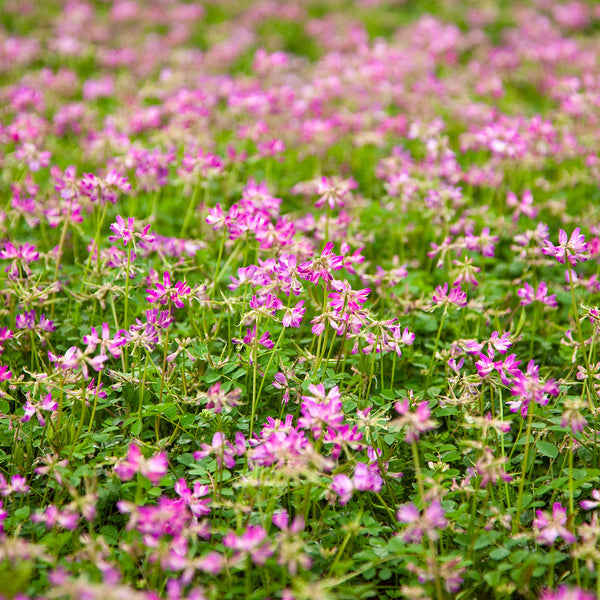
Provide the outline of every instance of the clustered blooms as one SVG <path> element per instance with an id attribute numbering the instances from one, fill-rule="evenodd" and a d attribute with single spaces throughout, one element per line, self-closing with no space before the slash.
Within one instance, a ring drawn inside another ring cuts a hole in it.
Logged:
<path id="1" fill-rule="evenodd" d="M 391 421 L 390 425 L 404 429 L 404 442 L 411 443 L 417 442 L 422 433 L 429 431 L 435 428 L 437 424 L 435 420 L 430 418 L 431 412 L 428 401 L 419 402 L 416 406 L 413 412 L 411 402 L 408 398 L 403 401 L 395 403 L 395 409 L 401 416 Z"/>
<path id="2" fill-rule="evenodd" d="M 163 283 L 156 282 L 156 289 L 147 289 L 148 295 L 146 300 L 150 303 L 158 303 L 162 305 L 170 303 L 179 308 L 183 308 L 185 305 L 182 299 L 191 296 L 191 288 L 187 283 L 179 281 L 172 287 L 170 273 L 166 271 L 163 275 Z"/>
<path id="3" fill-rule="evenodd" d="M 158 485 L 160 481 L 166 474 L 168 467 L 168 462 L 165 453 L 161 452 L 153 456 L 148 459 L 144 458 L 140 449 L 136 444 L 131 444 L 128 449 L 126 458 L 118 463 L 113 470 L 122 481 L 127 481 L 133 478 L 136 473 L 139 473 L 150 480 L 153 485 Z"/>
<path id="4" fill-rule="evenodd" d="M 533 523 L 534 527 L 538 533 L 536 538 L 538 542 L 552 546 L 559 536 L 563 538 L 565 542 L 571 544 L 575 542 L 576 538 L 574 534 L 566 528 L 567 520 L 567 512 L 560 502 L 554 502 L 551 514 L 545 511 L 537 510 Z"/>
<path id="5" fill-rule="evenodd" d="M 400 506 L 397 512 L 396 519 L 407 526 L 401 534 L 402 539 L 408 543 L 420 543 L 424 535 L 436 542 L 439 538 L 439 530 L 443 530 L 448 524 L 443 510 L 439 501 L 435 500 L 425 507 L 422 515 L 413 503 Z"/>
<path id="6" fill-rule="evenodd" d="M 600 175 L 598 31 L 600 8 L 585 0 L 451 3 L 435 14 L 388 19 L 390 0 L 304 2 L 148 0 L 41 2 L 6 0 L 0 34 L 0 182 L 5 198 L 0 213 L 0 600 L 39 598 L 174 600 L 253 595 L 291 600 L 373 594 L 413 599 L 508 595 L 555 600 L 590 600 L 594 595 L 574 585 L 600 588 L 600 490 L 594 488 L 600 378 L 597 349 L 600 332 L 600 213 L 595 202 Z"/>

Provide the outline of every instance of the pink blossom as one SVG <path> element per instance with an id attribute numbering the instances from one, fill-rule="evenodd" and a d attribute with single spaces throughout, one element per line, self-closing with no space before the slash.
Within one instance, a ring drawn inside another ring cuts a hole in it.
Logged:
<path id="1" fill-rule="evenodd" d="M 237 551 L 233 558 L 239 560 L 245 555 L 249 555 L 253 563 L 260 566 L 264 564 L 269 557 L 273 554 L 273 550 L 270 545 L 266 540 L 267 534 L 266 530 L 261 525 L 249 525 L 239 537 L 232 532 L 228 532 L 223 539 L 223 543 L 226 547 Z"/>
<path id="2" fill-rule="evenodd" d="M 566 257 L 573 267 L 578 261 L 583 262 L 589 258 L 586 254 L 588 246 L 585 242 L 585 236 L 580 233 L 580 228 L 576 227 L 573 231 L 569 240 L 567 233 L 560 228 L 559 235 L 559 245 L 555 246 L 548 240 L 545 241 L 546 247 L 542 250 L 545 255 L 552 256 L 564 265 Z"/>
<path id="3" fill-rule="evenodd" d="M 413 503 L 406 504 L 399 507 L 396 517 L 398 521 L 408 525 L 401 535 L 402 539 L 408 543 L 419 543 L 425 535 L 435 542 L 439 537 L 439 529 L 444 529 L 448 524 L 445 517 L 445 513 L 438 500 L 433 500 L 421 513 Z"/>
<path id="4" fill-rule="evenodd" d="M 115 465 L 114 471 L 122 481 L 128 481 L 138 472 L 149 479 L 154 486 L 157 486 L 168 470 L 168 462 L 165 452 L 160 452 L 147 459 L 143 457 L 140 449 L 137 445 L 132 443 L 128 448 L 127 457 Z"/>
<path id="5" fill-rule="evenodd" d="M 401 416 L 391 421 L 390 425 L 405 429 L 405 436 L 404 438 L 407 443 L 412 443 L 417 441 L 422 433 L 434 429 L 437 425 L 436 421 L 430 418 L 431 414 L 428 401 L 424 401 L 417 404 L 415 412 L 411 411 L 412 406 L 409 398 L 403 401 L 395 403 L 395 409 Z"/>
<path id="6" fill-rule="evenodd" d="M 556 539 L 560 536 L 569 544 L 574 543 L 576 539 L 575 535 L 566 528 L 567 519 L 566 508 L 563 508 L 560 502 L 554 502 L 551 515 L 547 512 L 539 510 L 536 511 L 536 516 L 533 521 L 533 525 L 537 532 L 537 541 L 543 544 L 549 545 L 553 545 Z"/>
<path id="7" fill-rule="evenodd" d="M 173 287 L 171 284 L 171 278 L 169 272 L 165 272 L 163 275 L 163 284 L 159 283 L 156 283 L 156 289 L 147 289 L 148 294 L 147 299 L 148 302 L 153 303 L 157 302 L 163 305 L 170 301 L 178 308 L 182 308 L 185 306 L 182 299 L 191 295 L 191 288 L 186 282 L 177 282 Z"/>
<path id="8" fill-rule="evenodd" d="M 545 282 L 541 281 L 536 291 L 535 289 L 525 281 L 524 286 L 525 287 L 518 289 L 517 294 L 521 299 L 521 305 L 524 306 L 532 304 L 535 300 L 555 309 L 558 305 L 555 294 L 547 295 L 548 289 Z"/>

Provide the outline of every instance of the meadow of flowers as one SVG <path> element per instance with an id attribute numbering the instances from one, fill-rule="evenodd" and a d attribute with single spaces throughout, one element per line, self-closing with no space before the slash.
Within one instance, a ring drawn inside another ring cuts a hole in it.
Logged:
<path id="1" fill-rule="evenodd" d="M 345 598 L 591 600 L 600 596 L 600 8 L 594 1 L 382 0 L 3 0 L 0 20 L 0 599 L 155 600 L 253 599 L 312 600 Z"/>

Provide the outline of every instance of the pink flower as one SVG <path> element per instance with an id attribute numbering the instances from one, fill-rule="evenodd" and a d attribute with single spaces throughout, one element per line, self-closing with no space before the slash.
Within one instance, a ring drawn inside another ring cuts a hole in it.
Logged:
<path id="1" fill-rule="evenodd" d="M 273 554 L 273 550 L 270 545 L 265 539 L 268 536 L 266 531 L 261 525 L 249 525 L 241 536 L 237 536 L 232 532 L 228 532 L 223 540 L 223 544 L 227 547 L 236 551 L 234 558 L 241 559 L 245 555 L 249 555 L 253 563 L 259 566 L 264 565 L 267 559 Z"/>
<path id="2" fill-rule="evenodd" d="M 102 323 L 102 334 L 100 338 L 95 327 L 91 327 L 91 333 L 83 337 L 83 342 L 88 345 L 85 353 L 91 353 L 95 351 L 98 345 L 100 346 L 102 355 L 106 355 L 106 352 L 110 353 L 115 359 L 121 357 L 121 347 L 127 343 L 129 336 L 127 332 L 123 330 L 118 331 L 112 339 L 110 336 L 109 325 L 106 323 Z"/>
<path id="3" fill-rule="evenodd" d="M 453 304 L 461 308 L 467 306 L 467 300 L 466 293 L 462 291 L 461 286 L 454 286 L 448 294 L 448 284 L 447 282 L 442 286 L 437 286 L 435 292 L 432 296 L 432 303 L 435 305 L 446 305 Z"/>
<path id="4" fill-rule="evenodd" d="M 330 178 L 323 177 L 317 182 L 316 189 L 316 193 L 321 195 L 315 204 L 315 207 L 320 207 L 327 203 L 329 208 L 333 210 L 336 206 L 343 207 L 346 201 L 351 197 L 351 191 L 358 187 L 357 183 L 352 177 L 348 180 L 344 180 L 339 177 L 335 176 Z"/>
<path id="5" fill-rule="evenodd" d="M 422 515 L 415 505 L 411 503 L 400 506 L 397 512 L 397 520 L 402 523 L 409 525 L 403 532 L 401 536 L 404 541 L 408 543 L 420 543 L 424 534 L 435 542 L 439 537 L 438 529 L 444 529 L 448 523 L 445 518 L 445 514 L 438 500 L 434 500 L 424 510 Z"/>
<path id="6" fill-rule="evenodd" d="M 580 233 L 580 228 L 576 227 L 573 231 L 569 240 L 566 232 L 562 228 L 559 232 L 559 245 L 555 247 L 549 240 L 545 240 L 546 248 L 541 249 L 544 254 L 555 257 L 560 263 L 564 264 L 567 257 L 572 266 L 576 265 L 577 261 L 585 262 L 589 257 L 584 254 L 588 251 L 588 246 L 585 242 L 585 236 Z"/>
<path id="7" fill-rule="evenodd" d="M 531 304 L 535 301 L 540 302 L 550 307 L 555 308 L 558 306 L 555 293 L 549 296 L 547 295 L 548 289 L 545 282 L 541 281 L 536 291 L 535 289 L 525 281 L 524 286 L 525 287 L 518 289 L 517 294 L 521 299 L 521 305 L 524 306 Z"/>
<path id="8" fill-rule="evenodd" d="M 156 289 L 147 289 L 148 294 L 147 301 L 151 303 L 159 302 L 161 305 L 165 305 L 170 300 L 176 307 L 181 308 L 185 306 L 181 298 L 191 295 L 191 288 L 186 282 L 179 282 L 172 286 L 169 272 L 165 272 L 163 276 L 163 284 L 159 283 L 156 283 Z"/>
<path id="9" fill-rule="evenodd" d="M 0 366 L 0 382 L 3 381 L 9 380 L 12 376 L 12 371 L 10 371 L 8 367 L 9 366 L 4 365 Z"/>
<path id="10" fill-rule="evenodd" d="M 561 586 L 556 590 L 551 590 L 547 589 L 543 591 L 538 600 L 596 600 L 595 594 L 579 588 L 569 588 L 565 586 Z"/>
<path id="11" fill-rule="evenodd" d="M 325 427 L 329 427 L 335 430 L 343 422 L 344 418 L 340 396 L 339 387 L 335 386 L 326 394 L 323 384 L 316 385 L 312 384 L 308 386 L 312 396 L 302 396 L 301 412 L 302 416 L 298 420 L 298 425 L 305 429 L 310 429 L 317 440 L 320 437 Z"/>
<path id="12" fill-rule="evenodd" d="M 343 266 L 343 256 L 333 254 L 334 243 L 330 242 L 326 245 L 321 255 L 312 261 L 304 262 L 298 270 L 299 275 L 304 279 L 312 282 L 318 285 L 320 277 L 325 284 L 334 279 L 330 272 L 333 270 L 340 270 Z"/>
<path id="13" fill-rule="evenodd" d="M 0 495 L 5 496 L 3 497 L 9 496 L 14 493 L 17 494 L 22 494 L 27 493 L 30 489 L 26 482 L 25 476 L 17 475 L 13 475 L 11 478 L 10 483 L 7 482 L 4 476 L 0 473 Z"/>
<path id="14" fill-rule="evenodd" d="M 513 192 L 509 192 L 507 196 L 507 205 L 515 208 L 512 218 L 513 222 L 518 221 L 520 215 L 524 215 L 532 219 L 533 219 L 537 216 L 538 210 L 533 205 L 533 196 L 531 190 L 524 190 L 521 202 Z"/>
<path id="15" fill-rule="evenodd" d="M 49 351 L 48 356 L 49 360 L 55 363 L 57 367 L 63 370 L 71 370 L 75 371 L 80 369 L 85 380 L 89 378 L 89 367 L 98 372 L 103 369 L 104 363 L 110 358 L 102 352 L 95 356 L 91 356 L 95 349 L 95 345 L 88 345 L 85 352 L 75 346 L 71 347 L 65 352 L 64 356 L 55 355 Z"/>
<path id="16" fill-rule="evenodd" d="M 332 482 L 332 489 L 340 498 L 340 504 L 343 506 L 349 502 L 352 497 L 354 489 L 352 481 L 348 475 L 344 474 L 338 474 L 333 477 Z"/>
<path id="17" fill-rule="evenodd" d="M 508 459 L 504 457 L 495 458 L 493 451 L 488 447 L 483 448 L 483 455 L 477 460 L 475 468 L 477 472 L 482 478 L 480 484 L 483 489 L 489 482 L 494 485 L 501 479 L 506 482 L 510 482 L 513 478 L 504 469 L 503 465 L 507 463 Z"/>
<path id="18" fill-rule="evenodd" d="M 134 217 L 129 217 L 126 222 L 120 215 L 117 215 L 116 222 L 110 225 L 110 229 L 114 234 L 107 239 L 112 242 L 122 240 L 124 246 L 127 246 L 129 242 L 138 238 L 147 243 L 152 243 L 154 240 L 154 235 L 149 234 L 150 224 L 147 225 L 140 234 L 134 231 Z"/>
<path id="19" fill-rule="evenodd" d="M 592 496 L 593 500 L 585 500 L 580 502 L 580 506 L 585 510 L 591 510 L 596 508 L 600 506 L 600 489 L 596 489 L 592 491 Z"/>
<path id="20" fill-rule="evenodd" d="M 239 387 L 227 392 L 223 390 L 220 382 L 217 382 L 207 390 L 207 398 L 206 409 L 212 409 L 215 414 L 221 413 L 224 408 L 228 413 L 233 407 L 238 406 L 242 391 Z"/>
<path id="21" fill-rule="evenodd" d="M 230 469 L 234 467 L 236 463 L 235 457 L 244 455 L 246 448 L 246 441 L 243 434 L 240 432 L 235 433 L 235 446 L 226 439 L 225 435 L 221 432 L 217 431 L 213 436 L 211 444 L 201 443 L 201 450 L 194 452 L 193 456 L 195 460 L 200 460 L 214 454 L 219 469 L 221 469 L 223 464 Z"/>
<path id="22" fill-rule="evenodd" d="M 304 306 L 305 301 L 303 300 L 297 303 L 293 308 L 286 309 L 284 316 L 282 318 L 282 325 L 285 327 L 290 327 L 299 328 L 306 310 Z"/>
<path id="23" fill-rule="evenodd" d="M 354 313 L 360 310 L 367 299 L 367 297 L 371 290 L 370 288 L 365 288 L 361 290 L 352 290 L 349 284 L 346 280 L 341 281 L 333 280 L 330 286 L 336 291 L 329 293 L 331 308 L 335 310 L 338 314 L 347 313 Z"/>
<path id="24" fill-rule="evenodd" d="M 543 544 L 549 545 L 553 545 L 556 539 L 560 536 L 569 544 L 575 543 L 576 539 L 575 535 L 568 530 L 565 526 L 567 522 L 566 508 L 563 508 L 560 502 L 554 502 L 551 515 L 547 512 L 539 510 L 536 511 L 536 516 L 533 521 L 533 525 L 537 532 L 537 541 Z"/>
<path id="25" fill-rule="evenodd" d="M 550 378 L 547 382 L 540 381 L 539 374 L 539 368 L 532 359 L 528 364 L 527 369 L 525 374 L 518 371 L 512 384 L 511 393 L 518 398 L 508 402 L 511 412 L 516 412 L 520 409 L 521 415 L 524 417 L 527 413 L 530 402 L 534 401 L 544 407 L 549 401 L 548 395 L 555 396 L 559 394 L 559 387 L 554 380 Z"/>
<path id="26" fill-rule="evenodd" d="M 358 462 L 355 467 L 354 473 L 352 479 L 347 474 L 339 474 L 334 476 L 332 480 L 332 489 L 340 498 L 340 504 L 343 506 L 349 502 L 352 497 L 354 491 L 371 491 L 377 493 L 381 490 L 383 484 L 383 480 L 379 474 L 377 468 L 371 468 L 366 464 Z"/>
<path id="27" fill-rule="evenodd" d="M 221 207 L 219 203 L 217 203 L 214 208 L 208 208 L 208 215 L 206 218 L 207 223 L 212 226 L 213 230 L 220 230 L 225 226 L 226 218 Z"/>
<path id="28" fill-rule="evenodd" d="M 395 409 L 402 416 L 391 421 L 390 425 L 405 429 L 405 442 L 410 443 L 417 442 L 421 434 L 435 428 L 437 424 L 435 420 L 429 418 L 431 414 L 428 401 L 424 401 L 417 404 L 414 412 L 410 411 L 412 407 L 409 399 L 405 399 L 404 401 L 395 403 Z"/>
<path id="29" fill-rule="evenodd" d="M 139 447 L 132 443 L 128 449 L 127 457 L 116 465 L 114 470 L 118 477 L 123 481 L 129 481 L 138 472 L 149 479 L 154 486 L 157 486 L 162 478 L 168 472 L 168 463 L 166 455 L 163 451 L 156 454 L 148 459 L 144 458 Z"/>
<path id="30" fill-rule="evenodd" d="M 25 413 L 20 422 L 28 422 L 34 414 L 36 416 L 41 427 L 45 426 L 45 420 L 41 411 L 53 412 L 57 410 L 58 406 L 57 402 L 52 400 L 51 392 L 49 393 L 43 398 L 41 402 L 31 402 L 29 391 L 26 395 L 27 399 L 24 408 Z"/>
<path id="31" fill-rule="evenodd" d="M 193 490 L 189 489 L 185 480 L 180 478 L 175 484 L 174 489 L 177 494 L 182 498 L 192 513 L 196 516 L 204 516 L 209 514 L 211 510 L 209 506 L 211 502 L 211 498 L 206 496 L 210 494 L 210 490 L 207 485 L 203 485 L 199 482 L 194 483 Z"/>

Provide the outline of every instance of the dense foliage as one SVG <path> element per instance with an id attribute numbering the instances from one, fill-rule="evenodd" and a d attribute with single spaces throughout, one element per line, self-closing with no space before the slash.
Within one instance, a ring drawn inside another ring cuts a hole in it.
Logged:
<path id="1" fill-rule="evenodd" d="M 284 0 L 4 0 L 0 16 L 0 399 L 0 598 L 167 599 L 489 598 L 591 600 L 600 590 L 599 454 L 600 224 L 600 9 L 594 2 L 543 0 L 523 2 Z"/>

